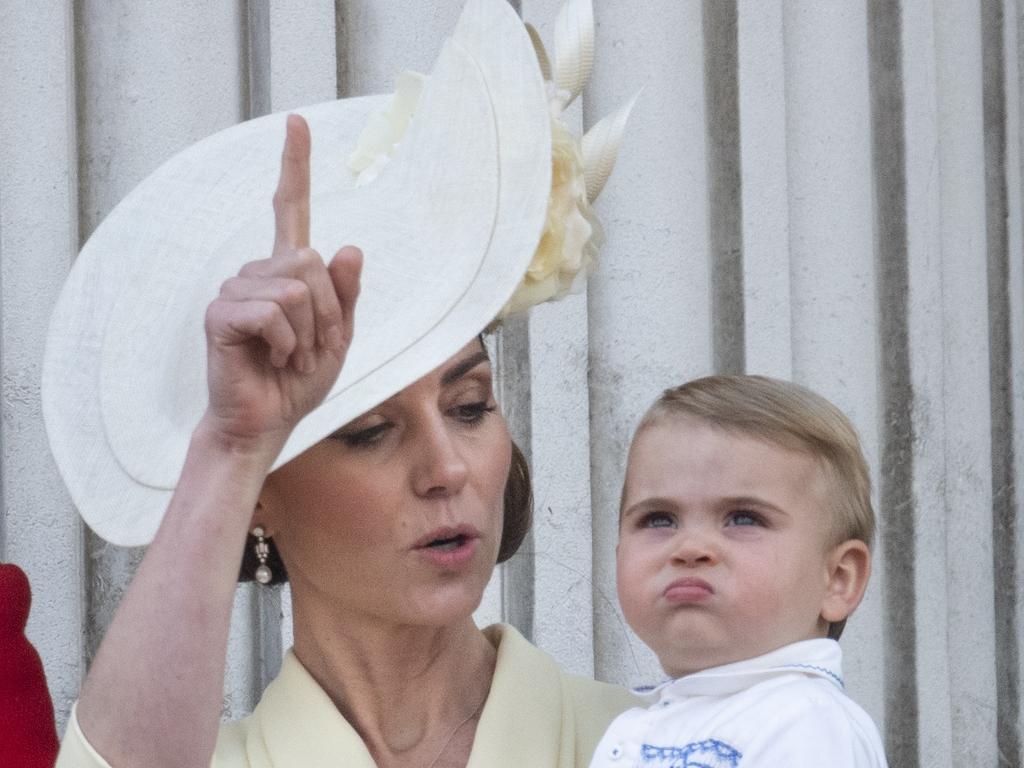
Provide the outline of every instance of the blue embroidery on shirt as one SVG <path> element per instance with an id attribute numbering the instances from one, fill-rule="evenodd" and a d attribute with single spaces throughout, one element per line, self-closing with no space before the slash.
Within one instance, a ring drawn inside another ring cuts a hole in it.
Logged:
<path id="1" fill-rule="evenodd" d="M 728 744 L 716 739 L 707 739 L 702 741 L 690 743 L 682 747 L 663 747 L 647 744 L 642 744 L 641 755 L 644 763 L 661 765 L 667 768 L 736 768 L 743 754 Z"/>
<path id="2" fill-rule="evenodd" d="M 642 695 L 650 693 L 655 690 L 659 686 L 652 684 L 648 685 L 637 686 L 631 689 L 633 693 L 638 695 Z"/>
<path id="3" fill-rule="evenodd" d="M 653 692 L 662 686 L 666 685 L 668 683 L 672 682 L 672 679 L 667 679 L 659 683 L 636 686 L 630 689 L 634 694 L 642 696 Z"/>
<path id="4" fill-rule="evenodd" d="M 794 664 L 783 665 L 787 667 L 810 669 L 823 673 L 832 679 L 841 689 L 845 689 L 845 685 L 843 679 L 829 669 L 822 667 L 809 664 L 793 663 Z"/>

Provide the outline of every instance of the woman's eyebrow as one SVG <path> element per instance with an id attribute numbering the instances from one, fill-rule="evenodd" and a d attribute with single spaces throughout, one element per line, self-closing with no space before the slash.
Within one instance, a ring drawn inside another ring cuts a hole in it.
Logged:
<path id="1" fill-rule="evenodd" d="M 447 385 L 459 379 L 482 362 L 489 360 L 487 353 L 484 351 L 479 351 L 464 360 L 443 373 L 441 379 L 442 386 Z"/>

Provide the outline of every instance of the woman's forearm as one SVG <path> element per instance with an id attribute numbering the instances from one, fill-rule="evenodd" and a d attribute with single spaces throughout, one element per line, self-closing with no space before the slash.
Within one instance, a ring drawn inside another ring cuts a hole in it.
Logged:
<path id="1" fill-rule="evenodd" d="M 114 766 L 208 766 L 215 744 L 221 709 L 227 637 L 241 551 L 261 485 L 276 452 L 274 445 L 261 450 L 226 446 L 201 426 L 194 435 L 180 481 L 159 530 L 109 628 L 83 686 L 77 710 L 80 727 L 92 746 Z"/>
<path id="2" fill-rule="evenodd" d="M 337 378 L 352 337 L 354 310 L 363 258 L 358 248 L 342 247 L 328 263 L 309 247 L 309 128 L 302 118 L 290 115 L 275 203 L 275 238 L 272 258 L 250 262 L 225 283 L 206 311 L 208 409 L 192 439 L 183 471 L 162 523 L 104 639 L 82 691 L 77 711 L 80 729 L 96 751 L 116 766 L 207 766 L 216 742 L 231 608 L 243 544 L 264 479 L 296 423 L 322 402 Z"/>

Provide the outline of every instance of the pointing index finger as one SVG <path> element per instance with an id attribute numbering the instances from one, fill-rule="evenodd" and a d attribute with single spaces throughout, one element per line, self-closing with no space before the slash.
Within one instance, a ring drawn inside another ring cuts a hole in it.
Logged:
<path id="1" fill-rule="evenodd" d="M 281 171 L 273 202 L 275 214 L 275 233 L 274 256 L 309 246 L 310 149 L 311 141 L 308 125 L 300 115 L 291 114 L 287 117 L 285 142 L 281 160 Z"/>

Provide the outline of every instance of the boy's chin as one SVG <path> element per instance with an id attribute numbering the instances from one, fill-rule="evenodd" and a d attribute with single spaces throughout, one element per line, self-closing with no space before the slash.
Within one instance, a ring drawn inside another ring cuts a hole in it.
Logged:
<path id="1" fill-rule="evenodd" d="M 828 636 L 828 628 L 826 624 L 820 632 L 815 631 L 801 637 L 767 643 L 762 646 L 740 647 L 728 647 L 718 646 L 707 649 L 703 652 L 683 653 L 674 652 L 658 654 L 660 665 L 668 676 L 675 679 L 713 668 L 751 659 L 770 653 L 793 643 L 811 639 L 820 639 Z"/>
<path id="2" fill-rule="evenodd" d="M 712 668 L 722 666 L 748 657 L 738 653 L 730 653 L 719 648 L 717 653 L 697 654 L 671 654 L 659 656 L 659 661 L 664 672 L 671 678 L 676 679 Z"/>

